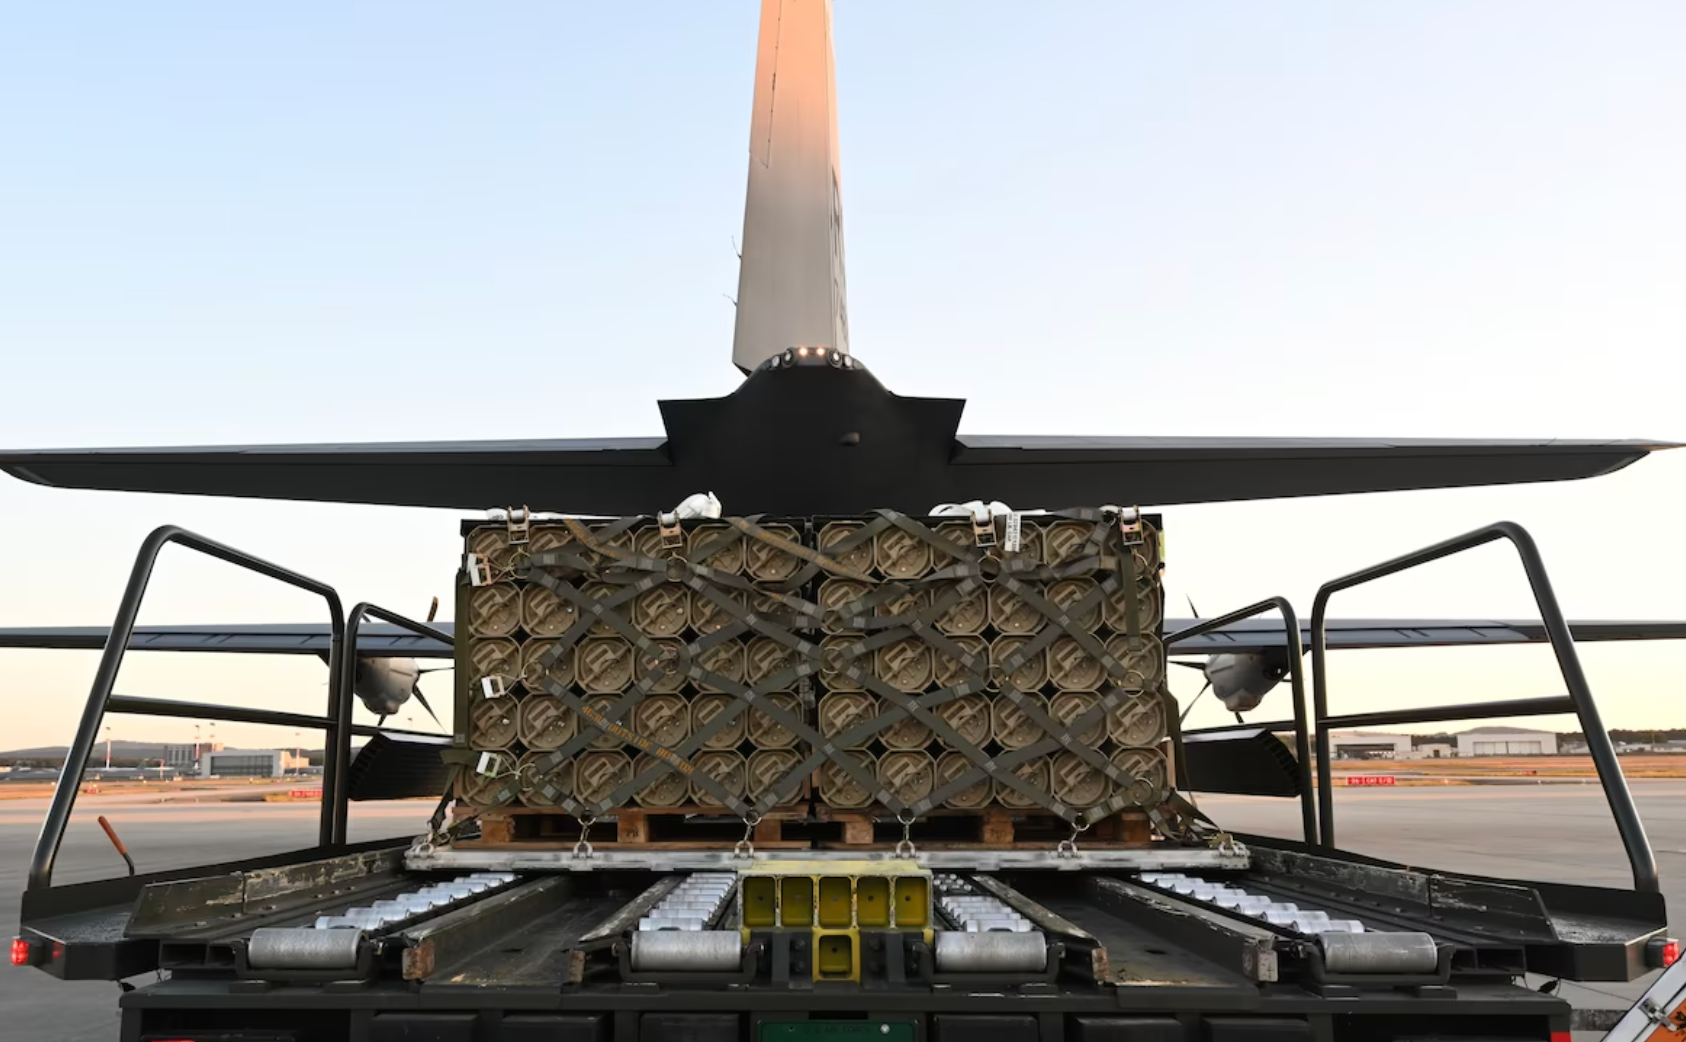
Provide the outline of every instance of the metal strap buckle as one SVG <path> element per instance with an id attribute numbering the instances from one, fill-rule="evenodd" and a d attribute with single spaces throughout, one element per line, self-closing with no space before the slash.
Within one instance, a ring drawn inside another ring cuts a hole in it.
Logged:
<path id="1" fill-rule="evenodd" d="M 487 585 L 493 581 L 493 571 L 489 559 L 475 553 L 467 553 L 464 558 L 464 567 L 471 587 L 478 587 Z"/>
<path id="2" fill-rule="evenodd" d="M 1119 511 L 1118 526 L 1124 546 L 1140 546 L 1144 541 L 1143 525 L 1138 507 Z"/>
<path id="3" fill-rule="evenodd" d="M 595 816 L 587 814 L 576 818 L 581 826 L 581 836 L 574 846 L 572 852 L 574 858 L 587 859 L 593 857 L 593 849 L 588 839 L 590 826 L 595 822 Z"/>
<path id="4" fill-rule="evenodd" d="M 509 545 L 514 546 L 526 545 L 529 539 L 530 527 L 530 513 L 527 507 L 517 508 L 510 507 L 507 514 L 507 524 L 509 536 Z"/>
<path id="5" fill-rule="evenodd" d="M 981 516 L 972 513 L 971 517 L 975 543 L 980 548 L 993 548 L 996 544 L 996 535 L 993 517 L 987 511 Z"/>
<path id="6" fill-rule="evenodd" d="M 674 550 L 684 548 L 684 537 L 679 515 L 675 512 L 658 514 L 658 521 L 661 545 L 664 550 Z"/>

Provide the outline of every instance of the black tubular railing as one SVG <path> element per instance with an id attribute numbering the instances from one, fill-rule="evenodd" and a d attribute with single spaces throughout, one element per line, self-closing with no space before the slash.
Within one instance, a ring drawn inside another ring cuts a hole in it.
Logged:
<path id="1" fill-rule="evenodd" d="M 1574 702 L 1567 696 L 1548 697 L 1465 704 L 1419 709 L 1390 710 L 1325 717 L 1324 724 L 1332 729 L 1388 726 L 1405 723 L 1451 722 L 1498 718 L 1574 714 Z M 1242 723 L 1197 729 L 1189 734 L 1212 734 L 1230 731 L 1265 729 L 1277 732 L 1294 730 L 1296 722 L 1292 720 L 1278 720 L 1260 723 Z"/>
<path id="2" fill-rule="evenodd" d="M 1636 891 L 1657 892 L 1660 886 L 1656 861 L 1608 733 L 1605 729 L 1535 541 L 1521 526 L 1511 522 L 1499 522 L 1326 583 L 1317 592 L 1311 619 L 1311 643 L 1321 845 L 1333 849 L 1334 835 L 1330 728 L 1359 720 L 1413 723 L 1512 715 L 1543 715 L 1554 712 L 1573 712 L 1578 718 L 1630 865 Z M 1326 654 L 1327 648 L 1326 618 L 1329 599 L 1336 593 L 1502 539 L 1509 541 L 1518 552 L 1568 692 L 1567 697 L 1507 703 L 1488 703 L 1340 717 L 1328 714 Z"/>
<path id="3" fill-rule="evenodd" d="M 1287 657 L 1290 664 L 1289 679 L 1293 697 L 1295 742 L 1303 830 L 1307 845 L 1317 842 L 1318 826 L 1312 782 L 1306 699 L 1301 667 L 1302 653 L 1301 631 L 1296 614 L 1287 598 L 1276 596 L 1225 615 L 1201 622 L 1167 637 L 1164 644 L 1168 647 L 1177 642 L 1206 634 L 1275 609 L 1282 617 L 1287 645 Z M 1179 780 L 1181 785 L 1188 787 L 1187 774 L 1181 774 L 1182 763 L 1179 759 Z"/>
<path id="4" fill-rule="evenodd" d="M 321 596 L 329 606 L 331 629 L 328 717 L 319 718 L 218 707 L 202 707 L 199 717 L 271 724 L 285 718 L 287 725 L 322 727 L 328 732 L 329 748 L 337 746 L 335 708 L 340 705 L 340 678 L 346 628 L 341 600 L 333 587 L 175 526 L 163 526 L 150 533 L 139 551 L 105 645 L 75 738 L 70 746 L 31 860 L 26 889 L 33 891 L 50 888 L 54 864 L 105 714 L 114 704 L 113 687 L 136 624 L 138 612 L 159 554 L 165 546 L 174 543 Z M 323 846 L 332 839 L 335 811 L 324 798 L 319 833 Z M 121 698 L 131 711 L 152 711 L 148 700 Z M 335 765 L 331 758 L 325 759 L 324 790 L 329 787 Z"/>
<path id="5" fill-rule="evenodd" d="M 361 602 L 354 606 L 347 617 L 345 630 L 347 652 L 333 667 L 337 675 L 332 687 L 341 694 L 329 712 L 336 714 L 337 723 L 330 731 L 330 740 L 325 756 L 323 806 L 325 815 L 332 809 L 331 840 L 323 841 L 341 844 L 346 842 L 349 814 L 347 791 L 347 775 L 350 759 L 350 740 L 353 729 L 351 722 L 356 669 L 358 658 L 356 651 L 358 634 L 365 616 L 371 616 L 421 636 L 438 640 L 450 647 L 454 642 L 453 636 L 424 623 L 418 622 L 367 602 Z"/>
<path id="6" fill-rule="evenodd" d="M 335 722 L 329 717 L 239 707 L 122 695 L 112 695 L 107 707 L 107 713 L 115 713 L 256 724 L 302 729 L 323 730 Z M 352 724 L 349 729 L 352 735 L 370 737 L 379 734 L 418 737 L 439 737 L 434 733 L 365 724 Z"/>

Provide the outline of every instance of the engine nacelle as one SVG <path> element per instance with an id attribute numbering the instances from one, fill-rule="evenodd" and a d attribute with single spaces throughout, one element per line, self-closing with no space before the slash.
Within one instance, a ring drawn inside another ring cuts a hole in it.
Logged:
<path id="1" fill-rule="evenodd" d="M 421 671 L 416 660 L 407 658 L 359 658 L 354 677 L 354 692 L 370 712 L 380 717 L 393 716 L 408 702 L 415 690 Z"/>
<path id="2" fill-rule="evenodd" d="M 1230 712 L 1240 713 L 1256 709 L 1266 694 L 1288 675 L 1289 665 L 1283 653 L 1257 652 L 1216 654 L 1209 657 L 1203 671 L 1214 693 Z"/>

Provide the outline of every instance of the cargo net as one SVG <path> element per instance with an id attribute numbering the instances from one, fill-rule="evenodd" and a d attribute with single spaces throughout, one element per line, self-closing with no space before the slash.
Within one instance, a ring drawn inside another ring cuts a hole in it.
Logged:
<path id="1" fill-rule="evenodd" d="M 457 662 L 476 760 L 461 777 L 458 794 L 470 807 L 550 807 L 589 821 L 624 807 L 716 810 L 754 822 L 767 813 L 815 801 L 833 810 L 889 813 L 906 822 L 931 813 L 1005 808 L 1056 815 L 1080 829 L 1125 808 L 1155 808 L 1168 797 L 1159 533 L 1149 524 L 1113 510 L 1072 510 L 989 521 L 914 518 L 890 511 L 850 520 L 780 522 L 739 518 L 665 525 L 651 518 L 627 518 L 596 527 L 580 523 L 488 525 L 469 531 Z"/>

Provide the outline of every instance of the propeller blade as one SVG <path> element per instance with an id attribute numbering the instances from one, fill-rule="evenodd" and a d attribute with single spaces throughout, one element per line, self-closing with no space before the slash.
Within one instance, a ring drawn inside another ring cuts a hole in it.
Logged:
<path id="1" fill-rule="evenodd" d="M 439 598 L 436 596 L 432 598 L 431 605 L 426 617 L 425 621 L 430 623 L 434 621 L 439 607 Z"/>
<path id="2" fill-rule="evenodd" d="M 441 666 L 439 667 L 434 667 L 418 669 L 418 674 L 425 674 L 434 672 L 449 671 L 455 668 L 452 666 Z"/>
<path id="3" fill-rule="evenodd" d="M 1184 660 L 1170 660 L 1170 664 L 1204 671 L 1206 668 L 1206 664 L 1202 662 L 1196 662 Z"/>
<path id="4" fill-rule="evenodd" d="M 1191 594 L 1187 598 L 1191 613 L 1197 621 L 1201 618 L 1192 600 Z"/>
<path id="5" fill-rule="evenodd" d="M 1212 683 L 1209 678 L 1206 683 L 1184 709 L 1179 719 L 1179 724 L 1186 721 L 1187 717 L 1198 700 L 1207 690 L 1211 688 Z"/>
<path id="6" fill-rule="evenodd" d="M 429 714 L 434 720 L 436 724 L 443 726 L 442 723 L 431 708 L 421 691 L 419 685 L 412 688 L 412 693 L 418 702 Z"/>
<path id="7" fill-rule="evenodd" d="M 377 717 L 376 729 L 378 729 L 384 725 L 384 721 L 387 717 L 387 714 L 382 714 Z"/>

